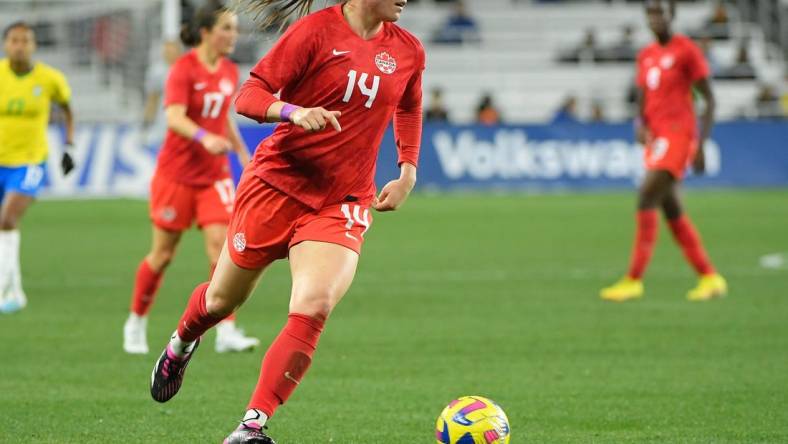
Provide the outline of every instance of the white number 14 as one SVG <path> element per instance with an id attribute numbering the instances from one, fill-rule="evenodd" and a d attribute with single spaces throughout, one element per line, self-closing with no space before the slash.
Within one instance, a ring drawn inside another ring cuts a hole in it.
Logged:
<path id="1" fill-rule="evenodd" d="M 365 108 L 371 108 L 376 98 L 378 92 L 380 81 L 380 77 L 376 75 L 373 77 L 371 89 L 367 87 L 367 80 L 369 76 L 367 73 L 361 73 L 360 78 L 356 70 L 350 70 L 348 74 L 348 82 L 345 94 L 343 98 L 343 102 L 348 103 L 352 97 L 356 84 L 356 82 L 362 95 L 369 97 L 365 104 Z M 358 83 L 356 81 L 358 76 Z"/>

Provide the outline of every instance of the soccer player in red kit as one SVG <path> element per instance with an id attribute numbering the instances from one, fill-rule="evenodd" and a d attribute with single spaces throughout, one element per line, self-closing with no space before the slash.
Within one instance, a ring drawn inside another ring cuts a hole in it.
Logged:
<path id="1" fill-rule="evenodd" d="M 658 232 L 658 208 L 661 208 L 675 240 L 682 249 L 686 258 L 700 277 L 698 285 L 687 293 L 688 300 L 703 301 L 724 295 L 727 291 L 726 281 L 716 271 L 708 257 L 700 237 L 689 218 L 683 211 L 679 188 L 686 170 L 691 164 L 698 175 L 705 170 L 703 143 L 709 137 L 712 125 L 715 101 L 709 82 L 709 68 L 699 48 L 688 37 L 671 32 L 671 22 L 675 13 L 675 0 L 649 0 L 645 4 L 649 25 L 657 40 L 642 50 L 637 59 L 637 84 L 639 88 L 640 111 L 637 128 L 639 142 L 645 143 L 645 163 L 647 172 L 639 193 L 636 236 L 628 275 L 617 283 L 600 291 L 602 299 L 613 301 L 625 301 L 641 297 L 644 292 L 642 276 L 652 255 Z M 693 104 L 692 88 L 700 93 L 706 105 L 699 138 Z"/>
<path id="2" fill-rule="evenodd" d="M 165 102 L 168 130 L 158 160 L 151 186 L 150 215 L 153 225 L 153 238 L 151 250 L 139 265 L 133 290 L 130 315 L 124 326 L 124 350 L 129 353 L 148 353 L 146 334 L 147 315 L 167 266 L 173 258 L 182 233 L 195 222 L 204 234 L 206 251 L 213 270 L 221 251 L 233 207 L 234 191 L 227 154 L 231 150 L 237 152 L 243 164 L 250 162 L 248 152 L 229 111 L 237 89 L 239 78 L 237 66 L 227 58 L 234 48 L 238 34 L 237 15 L 218 5 L 211 5 L 197 11 L 193 23 L 184 27 L 181 38 L 186 45 L 196 47 L 178 59 L 171 68 L 165 89 Z M 218 352 L 247 350 L 259 344 L 257 339 L 244 336 L 230 315 L 217 329 L 216 348 Z"/>
<path id="3" fill-rule="evenodd" d="M 422 121 L 421 82 L 426 57 L 418 39 L 393 23 L 399 18 L 407 0 L 349 0 L 297 20 L 252 70 L 236 101 L 238 112 L 259 122 L 282 121 L 271 137 L 261 142 L 251 165 L 244 170 L 226 240 L 213 279 L 196 287 L 176 331 L 154 368 L 151 389 L 152 398 L 164 403 L 177 393 L 186 367 L 204 332 L 240 306 L 252 291 L 263 270 L 275 260 L 288 257 L 293 281 L 287 322 L 264 356 L 259 379 L 241 424 L 227 439 L 226 443 L 274 443 L 262 430 L 279 405 L 285 403 L 306 373 L 328 317 L 349 288 L 354 277 L 364 237 L 372 221 L 370 210 L 391 211 L 403 204 L 415 184 Z M 386 129 L 393 117 L 401 175 L 386 185 L 375 197 L 374 174 L 379 146 Z M 266 25 L 286 19 L 288 2 L 308 9 L 311 0 L 259 0 L 250 2 L 269 14 Z"/>

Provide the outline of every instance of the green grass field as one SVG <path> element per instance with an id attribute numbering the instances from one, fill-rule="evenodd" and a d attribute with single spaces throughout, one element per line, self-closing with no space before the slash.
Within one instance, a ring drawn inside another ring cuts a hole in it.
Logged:
<path id="1" fill-rule="evenodd" d="M 730 297 L 707 303 L 688 303 L 683 295 L 696 281 L 664 227 L 647 279 L 647 298 L 628 304 L 602 303 L 597 290 L 625 272 L 633 229 L 633 194 L 414 197 L 399 214 L 376 215 L 353 287 L 330 321 L 307 379 L 271 423 L 271 433 L 280 444 L 311 443 L 434 443 L 435 418 L 447 402 L 460 395 L 481 394 L 497 400 L 509 415 L 515 443 L 788 443 L 788 270 L 761 269 L 757 261 L 762 254 L 788 251 L 788 191 L 688 193 L 687 203 L 717 265 L 732 286 Z M 190 232 L 166 277 L 149 322 L 150 356 L 127 356 L 120 349 L 134 269 L 146 251 L 150 238 L 144 201 L 41 202 L 31 210 L 23 226 L 23 270 L 30 306 L 22 313 L 0 317 L 0 443 L 219 443 L 235 425 L 256 382 L 262 350 L 240 355 L 216 355 L 211 333 L 190 367 L 184 388 L 174 400 L 161 406 L 150 399 L 148 387 L 151 365 L 177 322 L 192 287 L 208 273 L 198 232 Z M 284 323 L 290 283 L 286 263 L 279 263 L 269 272 L 251 300 L 238 314 L 241 325 L 268 344 Z"/>

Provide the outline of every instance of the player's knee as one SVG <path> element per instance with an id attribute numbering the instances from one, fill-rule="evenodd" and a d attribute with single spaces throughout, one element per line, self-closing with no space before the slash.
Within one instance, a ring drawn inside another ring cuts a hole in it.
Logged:
<path id="1" fill-rule="evenodd" d="M 13 230 L 17 229 L 18 225 L 18 220 L 16 217 L 10 216 L 4 216 L 0 217 L 0 230 L 6 231 L 9 230 Z"/>
<path id="2" fill-rule="evenodd" d="M 641 191 L 638 198 L 638 209 L 642 210 L 651 209 L 656 209 L 660 202 L 659 199 L 659 193 L 654 190 L 647 189 Z"/>
<path id="3" fill-rule="evenodd" d="M 229 315 L 235 311 L 240 303 L 235 300 L 228 292 L 220 288 L 212 286 L 209 286 L 206 296 L 206 310 L 211 316 L 223 318 Z"/>
<path id="4" fill-rule="evenodd" d="M 171 263 L 174 258 L 175 254 L 175 249 L 158 249 L 150 253 L 149 259 L 149 263 L 154 269 L 161 270 L 165 268 Z"/>
<path id="5" fill-rule="evenodd" d="M 294 293 L 290 305 L 290 311 L 303 314 L 309 316 L 320 319 L 327 319 L 333 310 L 335 303 L 339 298 L 339 295 L 334 291 L 330 289 L 310 289 L 308 290 L 302 290 Z"/>

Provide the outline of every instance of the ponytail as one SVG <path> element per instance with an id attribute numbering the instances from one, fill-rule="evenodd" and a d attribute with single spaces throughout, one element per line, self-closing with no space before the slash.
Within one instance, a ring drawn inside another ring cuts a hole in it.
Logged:
<path id="1" fill-rule="evenodd" d="M 183 24 L 180 33 L 180 38 L 184 45 L 188 47 L 193 47 L 201 44 L 201 29 L 211 30 L 216 24 L 220 16 L 224 13 L 230 11 L 220 1 L 210 1 L 196 12 L 189 22 Z"/>
<path id="2" fill-rule="evenodd" d="M 308 14 L 312 7 L 314 0 L 239 0 L 239 4 L 246 5 L 241 9 L 250 14 L 262 30 L 266 30 L 275 27 L 280 30 L 284 28 L 292 17 L 300 18 Z"/>

